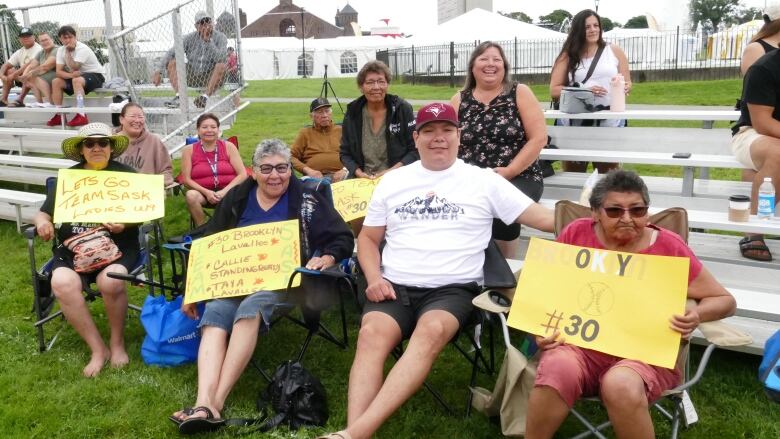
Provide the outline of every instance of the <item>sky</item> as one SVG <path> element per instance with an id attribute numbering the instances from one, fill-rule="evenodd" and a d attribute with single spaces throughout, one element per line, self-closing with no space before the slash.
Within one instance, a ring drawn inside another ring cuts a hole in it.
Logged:
<path id="1" fill-rule="evenodd" d="M 292 0 L 295 4 L 332 23 L 337 9 L 342 8 L 347 2 L 359 12 L 358 21 L 365 31 L 378 24 L 380 19 L 391 18 L 391 25 L 400 26 L 403 33 L 410 34 L 437 25 L 437 0 Z M 685 4 L 689 0 L 655 0 L 648 2 L 633 0 L 600 0 L 598 10 L 601 15 L 622 23 L 634 16 L 649 13 L 653 14 L 659 22 L 683 20 L 686 8 L 679 8 L 680 4 Z M 493 0 L 494 11 L 523 11 L 537 21 L 539 16 L 548 14 L 556 9 L 565 9 L 573 14 L 583 9 L 594 8 L 594 0 Z M 143 19 L 148 19 L 151 15 L 179 4 L 182 0 L 123 0 L 126 24 L 130 25 Z M 94 14 L 83 14 L 83 8 L 74 5 L 56 8 L 57 16 L 46 18 L 64 23 L 79 23 L 83 25 L 93 26 L 104 23 L 102 10 Z M 278 0 L 238 0 L 238 5 L 247 13 L 249 23 L 279 4 Z M 0 0 L 9 7 L 15 7 L 50 3 L 55 0 Z M 763 0 L 742 0 L 743 5 L 763 8 L 767 2 Z M 31 14 L 31 21 L 40 21 L 42 17 Z M 132 7 L 140 4 L 144 5 L 144 8 Z M 769 0 L 769 5 L 780 0 Z M 119 19 L 115 19 L 113 23 L 118 24 Z M 116 6 L 118 0 L 112 0 Z"/>

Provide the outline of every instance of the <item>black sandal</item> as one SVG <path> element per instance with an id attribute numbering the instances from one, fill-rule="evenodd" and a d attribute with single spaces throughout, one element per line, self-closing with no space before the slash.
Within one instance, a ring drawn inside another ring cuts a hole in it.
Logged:
<path id="1" fill-rule="evenodd" d="M 771 253 L 762 236 L 758 235 L 748 236 L 741 239 L 739 242 L 740 251 L 743 257 L 753 260 L 765 262 L 768 262 L 773 260 Z"/>
<path id="2" fill-rule="evenodd" d="M 11 108 L 22 108 L 26 106 L 23 101 L 19 100 L 18 100 L 8 104 L 7 106 Z"/>
<path id="3" fill-rule="evenodd" d="M 179 418 L 174 415 L 170 415 L 168 418 L 174 423 L 178 426 L 179 425 L 185 420 L 183 418 Z M 182 415 L 185 416 L 189 416 L 194 413 L 194 411 L 192 407 L 186 407 L 181 410 Z"/>
<path id="4" fill-rule="evenodd" d="M 211 410 L 207 407 L 203 406 L 192 408 L 192 414 L 199 412 L 204 412 L 207 416 L 204 418 L 187 418 L 179 424 L 179 432 L 182 434 L 195 434 L 215 431 L 225 426 L 225 419 L 216 418 Z"/>

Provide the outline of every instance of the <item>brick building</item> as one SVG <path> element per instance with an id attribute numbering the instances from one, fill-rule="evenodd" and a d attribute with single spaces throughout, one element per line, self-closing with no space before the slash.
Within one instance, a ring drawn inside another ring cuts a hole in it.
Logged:
<path id="1" fill-rule="evenodd" d="M 266 37 L 327 38 L 332 38 L 340 36 L 350 36 L 354 35 L 351 23 L 357 22 L 358 12 L 348 4 L 337 12 L 335 19 L 336 25 L 330 23 L 293 4 L 292 0 L 280 0 L 278 5 L 253 22 L 241 29 L 241 38 Z"/>

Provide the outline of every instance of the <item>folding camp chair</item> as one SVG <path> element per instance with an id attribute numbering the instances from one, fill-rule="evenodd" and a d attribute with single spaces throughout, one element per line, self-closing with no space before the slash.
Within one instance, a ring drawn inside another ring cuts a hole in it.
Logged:
<path id="1" fill-rule="evenodd" d="M 465 416 L 470 416 L 473 395 L 470 389 L 475 386 L 478 373 L 492 374 L 494 370 L 494 342 L 493 327 L 490 314 L 475 308 L 472 320 L 449 342 L 471 366 L 471 370 L 464 411 Z M 495 242 L 491 240 L 485 251 L 485 261 L 483 265 L 483 291 L 498 289 L 514 288 L 516 284 L 516 279 L 512 271 Z M 423 385 L 446 412 L 453 415 L 456 411 L 447 403 L 442 395 L 431 385 L 425 380 Z M 484 356 L 481 341 L 483 328 L 488 328 L 489 360 Z M 390 353 L 397 361 L 403 353 L 403 342 Z M 459 342 L 461 338 L 466 338 L 468 344 Z"/>
<path id="2" fill-rule="evenodd" d="M 39 267 L 35 252 L 35 238 L 37 234 L 35 226 L 25 229 L 24 234 L 28 241 L 28 250 L 33 288 L 33 305 L 32 309 L 36 318 L 34 325 L 36 329 L 39 346 L 39 350 L 43 352 L 50 349 L 56 340 L 60 330 L 47 342 L 44 330 L 44 324 L 63 316 L 61 310 L 54 311 L 56 301 L 51 289 L 51 270 L 53 259 L 49 259 Z M 162 271 L 159 255 L 159 243 L 162 233 L 158 222 L 144 224 L 139 227 L 139 239 L 140 251 L 138 260 L 130 274 L 154 281 L 156 277 L 161 279 Z M 102 295 L 90 284 L 88 275 L 81 275 L 84 294 L 87 301 L 92 302 Z M 140 307 L 129 303 L 129 308 L 140 312 Z M 155 276 L 155 260 L 158 270 Z M 151 293 L 154 287 L 150 285 Z"/>
<path id="3" fill-rule="evenodd" d="M 707 341 L 707 345 L 703 353 L 693 376 L 688 376 L 691 369 L 689 354 L 689 341 L 683 340 L 681 344 L 676 366 L 685 371 L 685 378 L 683 383 L 678 386 L 663 393 L 662 398 L 653 405 L 663 416 L 671 422 L 671 437 L 676 439 L 681 421 L 685 421 L 686 427 L 689 421 L 685 419 L 685 403 L 688 399 L 686 392 L 700 380 L 706 368 L 712 352 L 716 346 L 738 346 L 752 343 L 750 336 L 729 327 L 724 322 L 705 322 L 698 327 Z M 674 232 L 681 236 L 686 243 L 688 239 L 688 225 L 687 212 L 682 208 L 670 208 L 650 216 L 649 222 Z M 590 208 L 566 200 L 556 203 L 555 218 L 555 231 L 556 235 L 567 225 L 572 221 L 578 218 L 588 217 L 592 214 Z M 572 409 L 570 413 L 588 429 L 574 438 L 583 438 L 593 435 L 601 439 L 606 437 L 600 432 L 612 425 L 607 421 L 595 425 L 576 409 Z M 593 397 L 582 400 L 600 402 L 599 398 Z"/>

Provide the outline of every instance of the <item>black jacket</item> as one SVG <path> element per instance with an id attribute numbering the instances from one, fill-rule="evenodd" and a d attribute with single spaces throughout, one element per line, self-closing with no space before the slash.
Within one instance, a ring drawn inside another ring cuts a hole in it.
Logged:
<path id="1" fill-rule="evenodd" d="M 320 192 L 308 191 L 304 194 L 303 184 L 296 177 L 291 177 L 288 189 L 288 212 L 287 219 L 299 219 L 299 228 L 301 235 L 301 265 L 305 264 L 316 250 L 321 255 L 330 254 L 338 261 L 351 256 L 354 248 L 354 238 L 349 228 L 329 201 Z M 250 178 L 230 190 L 216 208 L 212 217 L 206 226 L 205 236 L 235 228 L 247 204 L 250 191 L 255 187 L 255 181 Z M 310 212 L 306 209 L 302 209 L 303 204 L 308 204 L 311 208 Z M 308 252 L 306 247 L 308 243 Z"/>
<path id="2" fill-rule="evenodd" d="M 408 102 L 395 95 L 387 94 L 385 98 L 385 104 L 387 108 L 385 137 L 387 145 L 388 168 L 400 162 L 406 165 L 420 159 L 412 136 L 415 126 L 415 118 L 412 107 Z M 343 165 L 348 169 L 350 177 L 354 177 L 356 168 L 364 169 L 365 163 L 362 148 L 362 111 L 367 102 L 366 96 L 362 96 L 348 104 L 342 127 L 342 135 L 340 147 L 340 158 Z"/>

